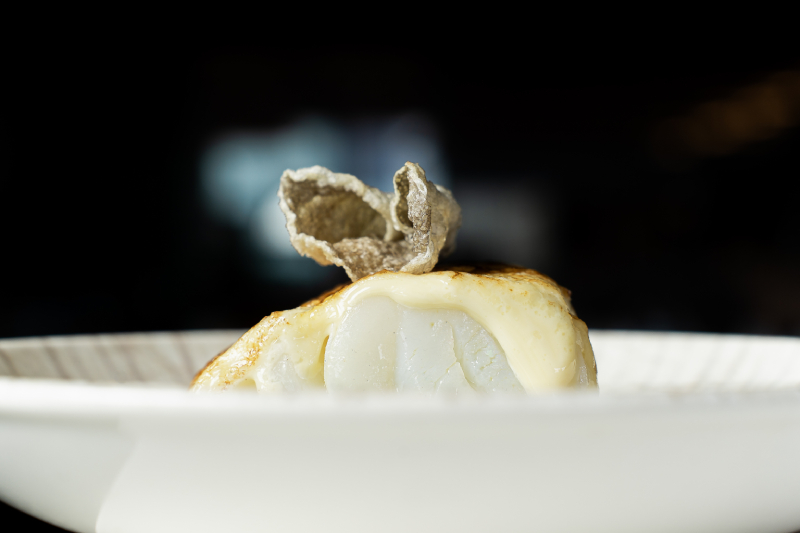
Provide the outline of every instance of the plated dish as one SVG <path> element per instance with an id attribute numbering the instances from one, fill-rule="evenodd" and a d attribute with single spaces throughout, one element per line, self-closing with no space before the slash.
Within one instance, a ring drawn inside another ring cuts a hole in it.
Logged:
<path id="1" fill-rule="evenodd" d="M 377 522 L 383 531 L 503 530 L 592 531 L 791 531 L 800 527 L 800 462 L 795 460 L 800 438 L 800 339 L 667 333 L 589 332 L 599 367 L 600 394 L 572 390 L 533 397 L 433 398 L 382 394 L 196 395 L 185 389 L 204 361 L 242 335 L 239 331 L 0 340 L 0 499 L 59 526 L 76 531 L 320 531 L 374 531 Z"/>
<path id="2" fill-rule="evenodd" d="M 246 333 L 225 331 L 0 340 L 0 499 L 68 530 L 100 533 L 259 531 L 433 532 L 452 531 L 789 531 L 800 527 L 800 460 L 800 339 L 590 331 L 576 315 L 568 291 L 535 270 L 499 265 L 440 267 L 435 263 L 453 248 L 462 213 L 449 191 L 428 181 L 419 166 L 409 162 L 395 174 L 393 194 L 371 189 L 354 177 L 318 167 L 284 172 L 279 195 L 292 243 L 301 254 L 343 267 L 353 282 L 292 310 L 274 312 Z"/>

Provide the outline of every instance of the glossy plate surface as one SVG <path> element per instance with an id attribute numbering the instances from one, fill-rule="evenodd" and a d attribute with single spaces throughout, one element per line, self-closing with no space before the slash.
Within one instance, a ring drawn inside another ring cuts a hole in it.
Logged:
<path id="1" fill-rule="evenodd" d="M 522 398 L 489 397 L 467 400 L 435 400 L 399 395 L 355 396 L 306 395 L 267 397 L 247 394 L 193 395 L 184 390 L 190 378 L 207 360 L 235 340 L 241 332 L 222 331 L 0 340 L 0 499 L 62 527 L 84 532 L 357 531 L 606 531 L 789 532 L 800 528 L 800 343 L 799 339 L 667 333 L 590 332 L 598 363 L 601 393 L 564 393 Z"/>

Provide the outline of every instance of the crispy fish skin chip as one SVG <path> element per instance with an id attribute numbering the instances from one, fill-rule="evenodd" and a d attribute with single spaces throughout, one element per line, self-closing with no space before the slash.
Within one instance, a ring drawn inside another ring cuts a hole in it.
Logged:
<path id="1" fill-rule="evenodd" d="M 454 251 L 456 234 L 461 222 L 461 212 L 450 191 L 427 180 L 423 169 L 410 161 L 394 175 L 394 193 L 387 193 L 366 185 L 352 175 L 335 173 L 321 166 L 283 172 L 279 191 L 280 206 L 286 217 L 291 243 L 300 254 L 311 258 L 323 265 L 334 264 L 343 267 L 352 281 L 382 270 L 419 274 L 431 271 L 441 255 Z"/>
<path id="2" fill-rule="evenodd" d="M 433 269 L 440 255 L 446 256 L 454 251 L 457 232 L 461 224 L 461 211 L 450 191 L 427 180 L 423 169 L 417 164 L 407 163 L 404 167 L 396 172 L 393 180 L 395 192 L 391 202 L 391 215 L 394 228 L 404 234 L 410 243 L 415 255 L 400 271 L 418 274 L 429 272 Z"/>

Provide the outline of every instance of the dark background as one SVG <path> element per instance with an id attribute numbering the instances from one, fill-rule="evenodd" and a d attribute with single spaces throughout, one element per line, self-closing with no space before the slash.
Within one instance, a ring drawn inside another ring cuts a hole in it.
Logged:
<path id="1" fill-rule="evenodd" d="M 223 138 L 276 139 L 289 130 L 302 142 L 303 123 L 323 124 L 346 141 L 355 168 L 331 168 L 378 181 L 392 177 L 361 175 L 358 169 L 401 167 L 409 156 L 392 152 L 391 134 L 376 152 L 380 165 L 365 165 L 371 130 L 380 136 L 398 123 L 409 124 L 402 142 L 434 142 L 437 163 L 457 199 L 464 198 L 465 223 L 454 260 L 504 260 L 539 269 L 572 290 L 577 313 L 592 328 L 648 329 L 788 335 L 800 335 L 800 186 L 800 65 L 797 56 L 697 54 L 637 59 L 543 57 L 534 50 L 431 53 L 357 48 L 294 50 L 267 48 L 219 48 L 185 51 L 102 49 L 58 49 L 33 61 L 12 63 L 9 69 L 0 192 L 2 232 L 0 302 L 0 337 L 108 332 L 250 327 L 271 311 L 295 306 L 345 278 L 337 269 L 269 256 L 252 239 L 253 217 L 238 226 L 213 209 L 202 179 L 204 158 Z M 301 166 L 317 165 L 312 146 Z"/>

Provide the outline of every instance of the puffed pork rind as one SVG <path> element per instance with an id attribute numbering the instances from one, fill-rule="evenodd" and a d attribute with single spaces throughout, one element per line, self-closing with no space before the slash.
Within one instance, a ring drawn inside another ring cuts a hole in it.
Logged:
<path id="1" fill-rule="evenodd" d="M 352 281 L 383 270 L 420 274 L 432 271 L 440 255 L 447 255 L 455 249 L 455 238 L 461 223 L 461 212 L 450 191 L 427 180 L 423 168 L 408 161 L 394 176 L 394 193 L 387 193 L 368 186 L 352 175 L 335 173 L 321 166 L 284 171 L 279 189 L 280 207 L 286 217 L 291 243 L 300 254 L 312 258 L 322 265 L 334 264 L 343 267 Z"/>

